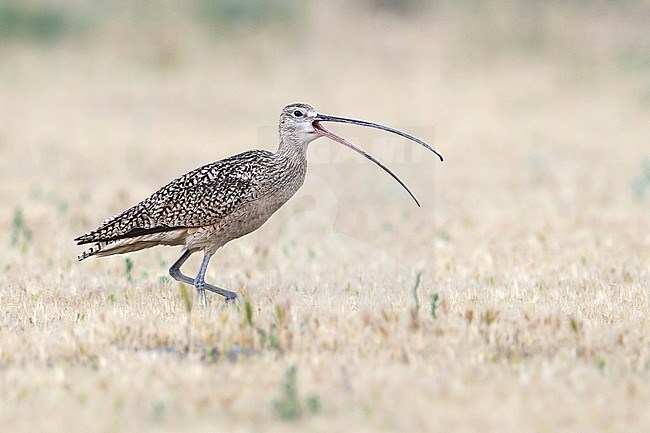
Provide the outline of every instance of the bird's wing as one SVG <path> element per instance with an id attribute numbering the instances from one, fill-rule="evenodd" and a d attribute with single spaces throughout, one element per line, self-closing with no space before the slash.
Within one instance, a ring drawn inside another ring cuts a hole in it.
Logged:
<path id="1" fill-rule="evenodd" d="M 102 241 L 111 241 L 182 228 L 208 226 L 214 224 L 237 209 L 243 204 L 258 199 L 259 193 L 260 165 L 273 154 L 267 151 L 253 150 L 200 167 L 172 181 L 141 202 L 105 221 L 98 229 L 74 239 L 80 244 Z"/>

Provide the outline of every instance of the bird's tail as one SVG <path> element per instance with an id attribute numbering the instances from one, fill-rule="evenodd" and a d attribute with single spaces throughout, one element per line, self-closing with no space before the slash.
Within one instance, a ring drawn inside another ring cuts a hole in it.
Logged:
<path id="1" fill-rule="evenodd" d="M 78 255 L 76 260 L 81 261 L 87 258 L 95 255 L 101 251 L 108 243 L 109 242 L 97 242 L 89 248 L 84 251 L 79 255 Z"/>
<path id="2" fill-rule="evenodd" d="M 160 232 L 115 240 L 101 240 L 93 243 L 91 247 L 82 252 L 77 258 L 80 261 L 92 256 L 107 256 L 115 254 L 121 254 L 140 250 L 153 247 L 159 245 L 166 245 L 171 246 L 184 245 L 188 234 L 188 229 L 177 229 L 164 232 Z"/>

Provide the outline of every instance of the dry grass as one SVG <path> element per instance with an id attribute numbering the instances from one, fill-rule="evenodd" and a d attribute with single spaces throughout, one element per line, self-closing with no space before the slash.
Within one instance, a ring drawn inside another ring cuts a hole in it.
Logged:
<path id="1" fill-rule="evenodd" d="M 441 5 L 410 16 L 356 7 L 342 15 L 340 5 L 303 7 L 296 22 L 254 23 L 214 34 L 167 7 L 149 20 L 134 19 L 130 10 L 49 43 L 15 38 L 0 43 L 0 305 L 0 431 L 531 431 L 649 431 L 650 423 L 650 188 L 642 160 L 650 158 L 650 49 L 648 4 L 580 3 L 544 7 L 510 1 L 482 7 Z M 325 112 L 381 121 L 416 132 L 445 154 L 445 164 L 419 150 L 396 151 L 410 145 L 375 132 L 337 127 L 398 171 L 424 203 L 419 210 L 381 170 L 323 140 L 313 143 L 306 187 L 261 230 L 224 248 L 214 260 L 208 278 L 242 294 L 239 307 L 226 307 L 214 297 L 208 310 L 187 309 L 180 287 L 165 276 L 178 251 L 158 248 L 132 255 L 129 273 L 124 256 L 76 263 L 73 238 L 192 167 L 253 147 L 275 148 L 275 120 L 285 103 L 307 101 Z M 422 271 L 417 311 L 413 291 L 417 273 Z M 435 319 L 430 308 L 433 295 L 438 294 Z"/>

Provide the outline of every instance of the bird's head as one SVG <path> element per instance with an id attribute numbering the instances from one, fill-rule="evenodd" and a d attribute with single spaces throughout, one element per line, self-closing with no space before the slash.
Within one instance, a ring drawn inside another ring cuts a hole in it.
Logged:
<path id="1" fill-rule="evenodd" d="M 380 162 L 364 151 L 358 148 L 343 138 L 327 130 L 322 126 L 321 122 L 333 122 L 353 124 L 384 130 L 401 136 L 417 143 L 437 155 L 442 162 L 443 157 L 435 150 L 425 142 L 404 132 L 377 123 L 341 117 L 325 115 L 317 112 L 312 106 L 302 103 L 295 103 L 287 106 L 282 110 L 279 127 L 280 141 L 280 147 L 300 147 L 304 152 L 310 142 L 322 136 L 327 137 L 346 146 L 359 153 L 379 166 L 396 180 L 411 196 L 419 206 L 419 203 L 407 187 L 399 178 Z"/>
<path id="2" fill-rule="evenodd" d="M 283 109 L 280 117 L 279 130 L 281 141 L 288 144 L 302 146 L 306 147 L 309 143 L 320 136 L 317 132 L 314 123 L 318 114 L 312 106 L 302 103 L 295 103 L 287 106 Z"/>

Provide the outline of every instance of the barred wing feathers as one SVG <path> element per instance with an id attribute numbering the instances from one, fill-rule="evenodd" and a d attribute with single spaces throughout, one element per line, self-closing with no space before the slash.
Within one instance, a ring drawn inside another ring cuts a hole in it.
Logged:
<path id="1" fill-rule="evenodd" d="M 255 200 L 259 197 L 259 188 L 260 170 L 272 156 L 271 152 L 260 150 L 251 150 L 195 169 L 169 183 L 141 202 L 104 222 L 99 228 L 75 239 L 78 244 L 97 242 L 109 242 L 182 228 L 209 226 L 216 223 L 245 203 Z"/>

